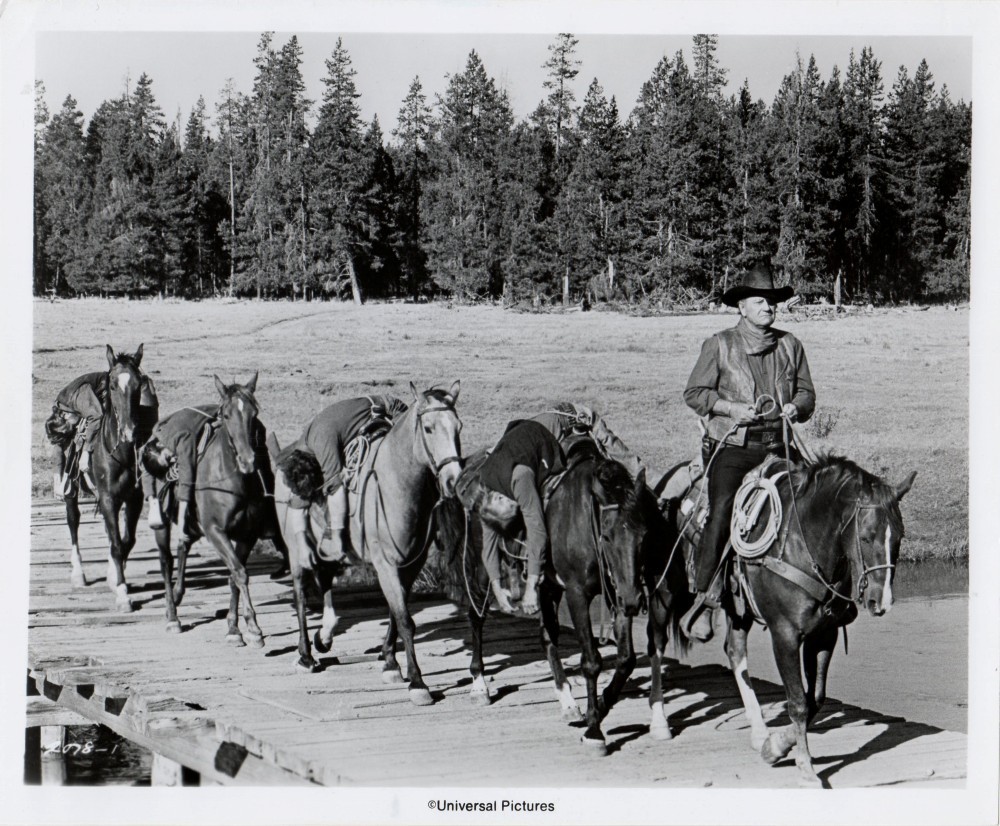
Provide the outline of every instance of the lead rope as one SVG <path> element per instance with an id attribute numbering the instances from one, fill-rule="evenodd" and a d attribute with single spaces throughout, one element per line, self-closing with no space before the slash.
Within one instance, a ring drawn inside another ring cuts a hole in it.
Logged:
<path id="1" fill-rule="evenodd" d="M 603 538 L 600 528 L 600 518 L 594 509 L 592 500 L 592 525 L 595 536 L 595 546 L 601 585 L 602 600 L 601 616 L 598 639 L 598 645 L 607 645 L 611 640 L 606 634 L 605 628 L 608 620 L 608 605 L 607 590 L 603 560 Z M 605 506 L 601 506 L 602 512 Z"/>
<path id="2" fill-rule="evenodd" d="M 477 607 L 476 603 L 470 588 L 467 567 L 467 559 L 469 543 L 469 537 L 470 523 L 469 512 L 463 508 L 463 512 L 465 519 L 464 527 L 462 564 L 463 568 L 463 579 L 467 594 L 469 598 L 471 608 L 477 615 L 480 619 L 484 618 L 488 605 L 490 597 L 490 588 L 488 584 L 481 609 Z"/>

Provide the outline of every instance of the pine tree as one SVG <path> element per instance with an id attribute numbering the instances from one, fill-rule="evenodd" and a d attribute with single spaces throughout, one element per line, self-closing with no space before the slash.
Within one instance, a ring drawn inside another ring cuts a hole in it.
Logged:
<path id="1" fill-rule="evenodd" d="M 739 273 L 750 269 L 756 262 L 770 259 L 776 247 L 779 230 L 779 212 L 773 194 L 769 136 L 770 130 L 767 106 L 762 100 L 754 101 L 746 80 L 737 95 L 731 99 L 726 108 L 725 164 L 729 181 L 725 188 L 724 249 L 721 281 L 717 286 L 717 293 L 721 295 L 730 285 L 730 280 Z"/>
<path id="2" fill-rule="evenodd" d="M 159 282 L 156 286 L 162 294 L 185 295 L 191 291 L 190 274 L 185 265 L 184 249 L 186 240 L 194 231 L 190 189 L 184 173 L 181 148 L 175 125 L 166 129 L 157 147 L 151 192 L 153 209 L 155 214 L 156 247 L 163 257 L 158 266 Z"/>
<path id="3" fill-rule="evenodd" d="M 478 55 L 472 50 L 463 72 L 450 77 L 445 95 L 438 103 L 439 111 L 430 153 L 433 172 L 424 189 L 422 202 L 426 231 L 425 247 L 432 276 L 439 286 L 456 294 L 472 298 L 497 297 L 503 290 L 502 254 L 502 217 L 505 212 L 498 174 L 509 148 L 513 116 L 506 95 L 498 90 L 494 80 L 488 76 Z"/>
<path id="4" fill-rule="evenodd" d="M 873 269 L 879 267 L 876 257 L 876 244 L 880 215 L 884 213 L 886 204 L 886 178 L 883 142 L 884 118 L 883 110 L 884 90 L 881 74 L 881 63 L 876 60 L 871 47 L 864 47 L 859 60 L 851 51 L 844 87 L 845 104 L 843 134 L 848 162 L 845 177 L 845 188 L 842 206 L 845 244 L 843 288 L 847 294 L 865 295 L 872 281 Z"/>
<path id="5" fill-rule="evenodd" d="M 361 280 L 368 294 L 383 296 L 398 295 L 401 289 L 400 270 L 396 252 L 398 238 L 395 217 L 398 207 L 398 187 L 392 159 L 384 145 L 382 131 L 376 116 L 363 137 L 361 151 L 361 180 L 359 208 L 362 212 L 364 245 L 367 250 Z"/>
<path id="6" fill-rule="evenodd" d="M 48 121 L 38 155 L 36 173 L 40 185 L 39 196 L 44 210 L 39 219 L 45 234 L 37 240 L 41 243 L 47 265 L 52 274 L 51 287 L 61 294 L 68 288 L 82 293 L 91 289 L 87 252 L 88 247 L 86 229 L 91 209 L 91 183 L 87 174 L 86 145 L 83 130 L 83 117 L 74 98 L 67 96 L 60 110 Z"/>
<path id="7" fill-rule="evenodd" d="M 615 283 L 616 260 L 621 252 L 624 214 L 622 189 L 624 132 L 619 119 L 615 99 L 608 100 L 596 77 L 588 89 L 579 117 L 579 146 L 574 166 L 562 191 L 555 218 L 562 228 L 564 243 L 563 257 L 572 275 L 570 286 L 572 292 L 611 297 Z"/>
<path id="8" fill-rule="evenodd" d="M 562 32 L 548 48 L 550 56 L 543 66 L 549 73 L 542 85 L 550 92 L 545 102 L 545 115 L 553 137 L 557 163 L 566 140 L 566 132 L 572 128 L 572 120 L 575 113 L 574 103 L 575 99 L 571 84 L 579 72 L 580 61 L 575 58 L 575 49 L 579 41 L 570 34 Z"/>
<path id="9" fill-rule="evenodd" d="M 235 90 L 233 82 L 230 78 L 221 93 L 216 116 L 218 135 L 209 158 L 208 176 L 212 189 L 220 193 L 225 201 L 225 223 L 216 224 L 219 242 L 225 257 L 224 270 L 219 270 L 219 277 L 226 277 L 226 292 L 231 297 L 235 294 L 237 261 L 242 251 L 251 247 L 238 241 L 238 235 L 247 224 L 243 217 L 243 210 L 248 200 L 253 174 L 252 152 L 253 134 L 250 115 L 251 104 L 248 98 Z M 218 285 L 213 274 L 213 291 Z"/>
<path id="10" fill-rule="evenodd" d="M 355 303 L 362 304 L 363 296 L 360 274 L 370 249 L 363 212 L 359 207 L 364 184 L 363 154 L 360 111 L 354 78 L 357 74 L 339 37 L 334 50 L 326 61 L 327 75 L 323 78 L 324 90 L 318 121 L 311 142 L 311 161 L 316 272 L 325 291 L 339 294 L 348 287 Z"/>
<path id="11" fill-rule="evenodd" d="M 420 202 L 424 179 L 429 169 L 427 147 L 431 131 L 431 110 L 427 103 L 419 77 L 415 77 L 402 104 L 397 120 L 398 124 L 392 135 L 399 141 L 394 152 L 399 188 L 397 219 L 398 229 L 396 251 L 406 292 L 416 299 L 424 289 L 427 279 L 427 257 L 421 241 L 423 223 L 420 208 Z"/>
<path id="12" fill-rule="evenodd" d="M 46 128 L 50 119 L 49 113 L 45 100 L 45 88 L 42 80 L 35 80 L 34 135 L 34 187 L 33 210 L 33 294 L 40 295 L 47 289 L 50 281 L 49 269 L 45 254 L 45 243 L 48 236 L 48 229 L 44 219 L 46 208 L 44 197 L 44 182 L 42 177 L 43 155 Z"/>

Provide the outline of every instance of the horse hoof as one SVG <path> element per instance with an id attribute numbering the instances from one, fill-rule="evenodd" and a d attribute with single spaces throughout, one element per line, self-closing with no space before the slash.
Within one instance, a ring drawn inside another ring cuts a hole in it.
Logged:
<path id="1" fill-rule="evenodd" d="M 226 643 L 234 647 L 245 647 L 246 644 L 242 635 L 238 633 L 236 634 L 228 634 L 226 637 Z"/>
<path id="2" fill-rule="evenodd" d="M 176 620 L 172 621 L 169 621 L 166 623 L 165 630 L 168 633 L 181 633 L 182 629 L 181 623 Z"/>
<path id="3" fill-rule="evenodd" d="M 321 670 L 321 666 L 314 660 L 310 657 L 300 657 L 296 664 L 296 670 L 305 673 L 317 673 Z"/>
<path id="4" fill-rule="evenodd" d="M 409 696 L 410 700 L 414 705 L 421 706 L 429 706 L 434 703 L 433 699 L 428 689 L 424 688 L 411 688 L 409 691 Z"/>
<path id="5" fill-rule="evenodd" d="M 127 600 L 121 601 L 116 602 L 116 610 L 120 613 L 130 613 L 134 611 L 134 607 L 131 601 L 126 599 Z"/>
<path id="6" fill-rule="evenodd" d="M 788 755 L 792 747 L 785 748 L 781 745 L 776 743 L 775 735 L 770 735 L 760 750 L 761 757 L 768 765 L 772 766 Z"/>
<path id="7" fill-rule="evenodd" d="M 591 753 L 601 756 L 605 756 L 607 753 L 607 746 L 603 737 L 594 737 L 586 734 L 581 737 L 581 742 L 586 746 Z"/>
<path id="8" fill-rule="evenodd" d="M 73 572 L 71 575 L 71 583 L 72 587 L 82 588 L 87 586 L 87 582 L 82 572 Z"/>
<path id="9" fill-rule="evenodd" d="M 490 705 L 492 701 L 490 696 L 487 692 L 478 691 L 469 693 L 470 704 L 481 707 L 485 707 Z"/>
<path id="10" fill-rule="evenodd" d="M 798 780 L 797 784 L 800 788 L 823 789 L 825 787 L 821 779 L 814 773 L 810 774 L 800 774 Z"/>
<path id="11" fill-rule="evenodd" d="M 583 714 L 578 707 L 563 707 L 561 711 L 561 719 L 569 723 L 579 722 L 584 719 Z"/>
<path id="12" fill-rule="evenodd" d="M 332 641 L 328 644 L 324 643 L 318 631 L 314 634 L 313 643 L 314 647 L 319 653 L 324 654 L 329 653 L 332 647 Z"/>
<path id="13" fill-rule="evenodd" d="M 672 733 L 666 721 L 662 721 L 662 725 L 651 725 L 650 730 L 650 735 L 654 740 L 661 741 L 668 741 L 673 739 Z"/>
<path id="14" fill-rule="evenodd" d="M 400 684 L 404 682 L 404 680 L 399 669 L 386 669 L 381 672 L 381 679 L 384 684 Z"/>
<path id="15" fill-rule="evenodd" d="M 256 648 L 262 648 L 265 646 L 264 637 L 261 635 L 254 635 L 250 634 L 249 637 L 249 643 L 251 647 Z"/>

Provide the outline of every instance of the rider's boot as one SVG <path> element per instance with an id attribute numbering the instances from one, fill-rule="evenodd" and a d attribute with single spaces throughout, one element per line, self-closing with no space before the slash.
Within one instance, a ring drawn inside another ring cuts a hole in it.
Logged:
<path id="1" fill-rule="evenodd" d="M 711 583 L 708 592 L 700 591 L 696 593 L 694 605 L 685 614 L 681 619 L 680 626 L 683 633 L 690 639 L 700 642 L 708 642 L 712 637 L 714 632 L 713 628 L 714 610 L 720 607 L 722 584 L 722 577 L 717 574 Z"/>

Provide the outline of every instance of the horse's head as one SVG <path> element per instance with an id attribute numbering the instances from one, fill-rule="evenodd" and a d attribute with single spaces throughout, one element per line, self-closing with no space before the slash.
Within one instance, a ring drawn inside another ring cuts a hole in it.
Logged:
<path id="1" fill-rule="evenodd" d="M 427 464 L 436 477 L 443 497 L 454 496 L 456 483 L 461 471 L 461 451 L 460 434 L 462 425 L 455 408 L 460 389 L 460 381 L 455 380 L 447 392 L 436 387 L 420 393 L 411 381 L 410 387 L 414 397 L 413 415 L 415 432 L 414 449 L 417 459 Z"/>
<path id="2" fill-rule="evenodd" d="M 882 616 L 890 610 L 893 602 L 892 586 L 903 533 L 903 525 L 899 502 L 912 486 L 917 472 L 913 472 L 896 486 L 889 485 L 874 477 L 862 483 L 855 510 L 853 537 L 846 535 L 846 541 L 853 544 L 853 550 L 847 549 L 855 569 L 854 574 L 858 589 L 858 597 L 872 616 Z"/>
<path id="3" fill-rule="evenodd" d="M 641 470 L 634 482 L 622 465 L 613 461 L 604 461 L 599 464 L 593 477 L 592 490 L 598 512 L 598 550 L 599 562 L 615 587 L 618 608 L 627 616 L 635 616 L 644 606 L 644 594 L 641 581 L 641 552 L 648 528 L 642 497 L 645 492 L 645 470 Z"/>
<path id="4" fill-rule="evenodd" d="M 141 377 L 139 369 L 143 353 L 143 346 L 141 343 L 134 354 L 115 353 L 111 346 L 107 346 L 106 353 L 109 366 L 108 379 L 108 399 L 117 427 L 118 443 L 132 443 L 135 438 L 135 432 L 138 422 L 141 386 Z"/>
<path id="5" fill-rule="evenodd" d="M 215 375 L 214 380 L 222 401 L 220 406 L 219 417 L 236 454 L 237 465 L 241 473 L 248 474 L 255 470 L 255 452 L 252 442 L 254 424 L 259 410 L 254 394 L 258 376 L 256 371 L 252 378 L 244 385 L 235 384 L 227 386 Z"/>

